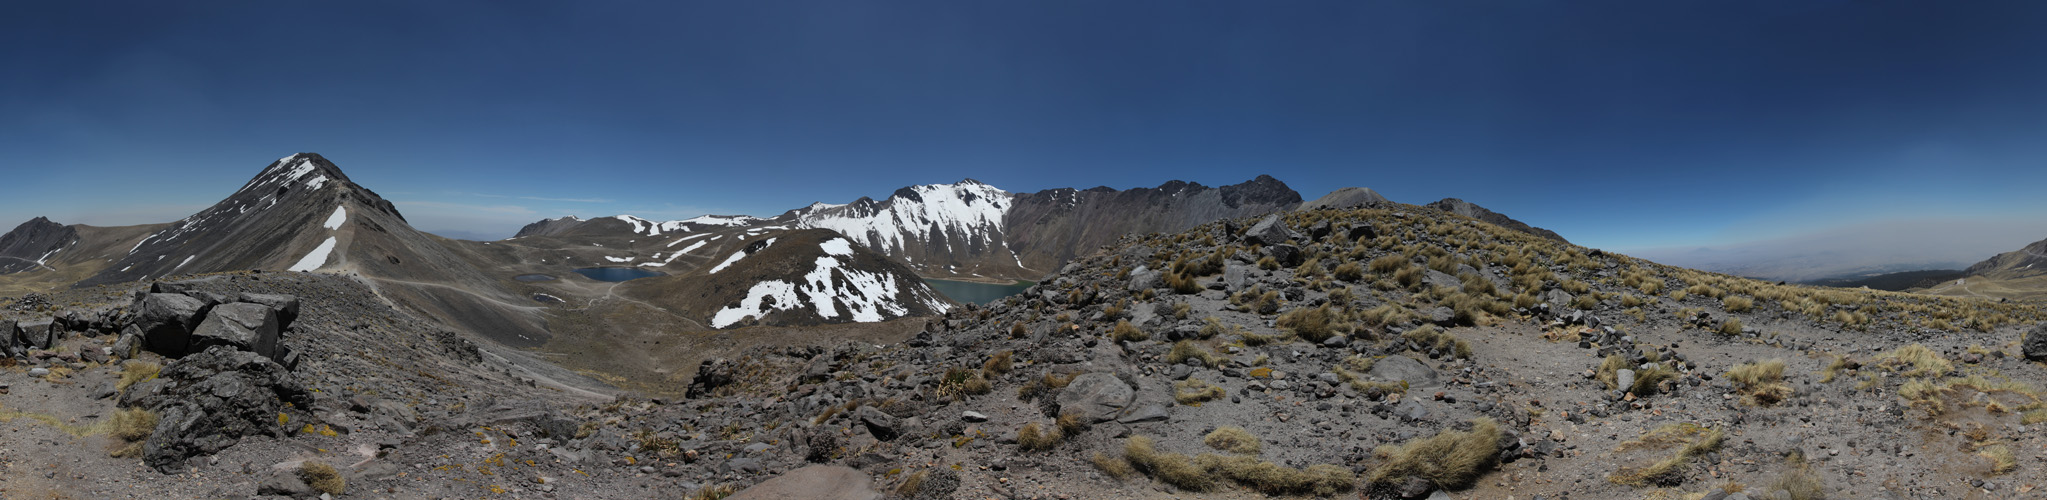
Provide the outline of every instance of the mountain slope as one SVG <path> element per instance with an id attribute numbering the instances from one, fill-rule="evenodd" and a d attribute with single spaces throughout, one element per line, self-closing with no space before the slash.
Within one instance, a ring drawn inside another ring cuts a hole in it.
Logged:
<path id="1" fill-rule="evenodd" d="M 1490 210 L 1478 205 L 1456 198 L 1446 198 L 1425 206 L 1477 219 L 1524 233 L 1534 235 L 1562 243 L 1569 243 L 1565 238 L 1554 232 L 1543 228 L 1535 227 Z"/>
<path id="2" fill-rule="evenodd" d="M 539 308 L 500 287 L 498 279 L 478 271 L 473 259 L 454 249 L 456 242 L 414 230 L 390 202 L 350 180 L 336 165 L 316 153 L 299 153 L 272 162 L 239 189 L 213 206 L 167 225 L 161 225 L 109 258 L 115 262 L 73 286 L 82 287 L 162 278 L 167 276 L 245 270 L 356 273 L 393 304 L 509 345 L 533 347 L 547 338 Z"/>
<path id="3" fill-rule="evenodd" d="M 53 255 L 78 242 L 79 238 L 75 229 L 69 226 L 53 222 L 43 217 L 38 217 L 22 224 L 4 235 L 0 235 L 0 275 L 38 269 L 48 269 L 47 260 Z"/>
<path id="4" fill-rule="evenodd" d="M 1957 279 L 1915 291 L 1939 295 L 2037 300 L 2047 299 L 2047 240 L 2041 240 L 2027 245 L 2015 251 L 1999 254 L 1972 265 L 1961 272 Z"/>
<path id="5" fill-rule="evenodd" d="M 1078 256 L 1126 235 L 1183 231 L 1203 223 L 1226 218 L 1238 218 L 1290 210 L 1301 203 L 1301 196 L 1282 182 L 1265 174 L 1243 183 L 1215 188 L 1179 181 L 1170 181 L 1156 188 L 1140 188 L 1121 191 L 1100 187 L 1085 190 L 1055 189 L 1019 196 L 1013 209 L 1005 219 L 1010 245 L 1022 250 L 1024 266 L 1037 270 L 1051 270 Z"/>
<path id="6" fill-rule="evenodd" d="M 1356 187 L 1341 188 L 1314 200 L 1300 205 L 1295 211 L 1308 211 L 1320 209 L 1348 209 L 1375 203 L 1386 203 L 1390 201 L 1370 188 Z"/>
<path id="7" fill-rule="evenodd" d="M 870 323 L 910 316 L 942 314 L 954 306 L 915 275 L 910 269 L 826 229 L 765 232 L 714 256 L 715 264 L 681 275 L 628 281 L 617 288 L 616 293 L 654 304 L 701 321 L 710 328 L 723 329 L 749 325 L 799 326 L 849 322 Z"/>

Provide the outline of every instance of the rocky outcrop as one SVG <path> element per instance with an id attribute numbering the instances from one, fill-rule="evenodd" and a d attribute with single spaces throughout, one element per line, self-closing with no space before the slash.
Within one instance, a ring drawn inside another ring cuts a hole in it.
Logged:
<path id="1" fill-rule="evenodd" d="M 268 357 L 224 346 L 214 346 L 204 351 L 187 356 L 164 367 L 158 379 L 136 385 L 122 400 L 122 406 L 147 409 L 159 416 L 154 432 L 144 444 L 144 463 L 166 473 L 180 471 L 188 458 L 216 453 L 246 436 L 261 435 L 282 436 L 290 429 L 310 421 L 313 397 L 293 373 Z"/>
<path id="2" fill-rule="evenodd" d="M 1427 207 L 1476 219 L 1513 230 L 1568 244 L 1569 242 L 1553 231 L 1533 226 L 1466 201 L 1455 198 L 1446 198 L 1427 205 Z"/>
<path id="3" fill-rule="evenodd" d="M 1376 204 L 1389 203 L 1389 200 L 1369 188 L 1356 187 L 1341 188 L 1314 200 L 1302 204 L 1294 211 L 1306 211 L 1322 209 L 1349 209 Z"/>

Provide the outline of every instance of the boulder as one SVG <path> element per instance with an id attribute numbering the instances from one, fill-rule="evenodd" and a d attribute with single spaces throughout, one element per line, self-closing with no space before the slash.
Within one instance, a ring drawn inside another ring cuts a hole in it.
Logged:
<path id="1" fill-rule="evenodd" d="M 2027 359 L 2035 361 L 2047 361 L 2047 321 L 2037 325 L 2026 333 L 2022 338 L 2021 343 L 2022 353 Z"/>
<path id="2" fill-rule="evenodd" d="M 253 352 L 274 360 L 281 359 L 282 353 L 278 351 L 279 321 L 274 309 L 265 305 L 249 303 L 231 303 L 215 307 L 193 331 L 190 337 L 188 350 L 204 350 L 213 346 L 228 346 L 238 350 Z"/>
<path id="3" fill-rule="evenodd" d="M 724 358 L 718 358 L 701 362 L 696 373 L 686 391 L 686 398 L 694 399 L 711 396 L 715 390 L 735 382 L 734 372 L 736 364 Z"/>
<path id="4" fill-rule="evenodd" d="M 1098 423 L 1114 419 L 1134 398 L 1135 392 L 1132 387 L 1112 374 L 1096 372 L 1077 376 L 1055 398 L 1061 413 L 1079 413 L 1088 423 Z"/>
<path id="5" fill-rule="evenodd" d="M 201 322 L 208 306 L 203 300 L 180 294 L 152 293 L 143 297 L 133 308 L 137 314 L 133 324 L 141 329 L 147 350 L 169 357 L 181 357 L 189 351 L 191 331 Z"/>
<path id="6" fill-rule="evenodd" d="M 891 441 L 900 435 L 901 431 L 899 427 L 900 422 L 894 417 L 871 406 L 863 405 L 855 412 L 859 422 L 864 425 L 875 438 L 882 441 Z"/>
<path id="7" fill-rule="evenodd" d="M 1405 356 L 1394 355 L 1386 357 L 1375 362 L 1369 373 L 1370 377 L 1382 381 L 1393 382 L 1406 381 L 1410 388 L 1418 388 L 1431 387 L 1438 385 L 1436 372 L 1419 361 Z"/>
<path id="8" fill-rule="evenodd" d="M 139 384 L 122 397 L 121 406 L 146 408 L 160 415 L 156 428 L 143 446 L 144 463 L 159 471 L 172 474 L 183 469 L 187 458 L 219 452 L 246 436 L 259 435 L 281 436 L 285 429 L 281 420 L 306 421 L 312 417 L 304 410 L 313 407 L 314 397 L 293 374 L 275 361 L 255 353 L 218 346 L 183 357 L 163 368 L 158 378 L 146 386 Z"/>
<path id="9" fill-rule="evenodd" d="M 1244 240 L 1248 243 L 1256 245 L 1272 245 L 1283 244 L 1293 238 L 1291 232 L 1286 226 L 1280 214 L 1269 215 L 1252 226 L 1244 235 Z"/>
<path id="10" fill-rule="evenodd" d="M 130 359 L 139 355 L 144 342 L 142 332 L 138 326 L 131 324 L 124 328 L 113 346 L 114 356 L 120 359 Z"/>
<path id="11" fill-rule="evenodd" d="M 1163 275 L 1160 271 L 1148 269 L 1142 266 L 1130 273 L 1130 279 L 1126 287 L 1128 291 L 1137 292 L 1164 287 L 1165 283 Z"/>
<path id="12" fill-rule="evenodd" d="M 1361 238 L 1377 238 L 1378 235 L 1374 226 L 1368 223 L 1363 222 L 1359 222 L 1353 224 L 1347 231 L 1346 238 L 1355 241 Z"/>
<path id="13" fill-rule="evenodd" d="M 1309 235 L 1310 239 L 1319 241 L 1331 234 L 1333 230 L 1331 223 L 1326 219 L 1324 219 L 1311 226 L 1309 230 Z"/>
<path id="14" fill-rule="evenodd" d="M 813 465 L 796 469 L 767 480 L 727 497 L 728 500 L 769 500 L 792 499 L 834 500 L 878 500 L 883 496 L 873 489 L 868 475 L 856 469 L 841 466 Z"/>
<path id="15" fill-rule="evenodd" d="M 15 342 L 25 350 L 28 348 L 47 349 L 54 343 L 51 333 L 54 321 L 47 319 L 35 321 L 23 322 L 17 324 Z"/>
<path id="16" fill-rule="evenodd" d="M 1544 302 L 1551 306 L 1552 310 L 1559 311 L 1568 310 L 1574 299 L 1572 295 L 1562 290 L 1557 290 L 1553 289 L 1544 293 Z"/>
<path id="17" fill-rule="evenodd" d="M 1628 391 L 1633 387 L 1636 377 L 1636 372 L 1631 369 L 1620 369 L 1616 371 L 1616 382 L 1619 390 Z"/>
<path id="18" fill-rule="evenodd" d="M 25 349 L 21 349 L 18 321 L 14 320 L 0 321 L 0 356 L 14 357 L 25 353 Z"/>
<path id="19" fill-rule="evenodd" d="M 1299 265 L 1304 258 L 1303 252 L 1297 247 L 1293 245 L 1283 244 L 1276 244 L 1265 247 L 1262 252 L 1265 256 L 1270 257 L 1283 266 L 1291 267 Z"/>
<path id="20" fill-rule="evenodd" d="M 1230 262 L 1225 266 L 1222 281 L 1229 293 L 1235 293 L 1248 287 L 1250 282 L 1249 277 L 1251 267 L 1234 262 Z"/>
<path id="21" fill-rule="evenodd" d="M 293 325 L 299 314 L 300 308 L 300 302 L 298 298 L 292 295 L 244 293 L 238 297 L 238 302 L 260 304 L 269 307 L 275 311 L 278 318 L 278 327 L 281 332 Z"/>

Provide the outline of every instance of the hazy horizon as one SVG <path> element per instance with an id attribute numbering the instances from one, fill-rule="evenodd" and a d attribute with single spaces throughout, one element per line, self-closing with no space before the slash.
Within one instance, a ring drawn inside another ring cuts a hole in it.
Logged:
<path id="1" fill-rule="evenodd" d="M 0 162 L 10 179 L 0 196 L 0 224 L 46 216 L 63 223 L 119 225 L 175 221 L 217 201 L 278 156 L 317 151 L 395 204 L 421 229 L 467 239 L 502 237 L 540 218 L 629 214 L 664 220 L 714 214 L 772 215 L 811 203 L 885 197 L 898 187 L 974 178 L 1017 193 L 1064 187 L 1152 187 L 1172 179 L 1219 186 L 1273 174 L 1310 200 L 1339 187 L 1366 186 L 1405 204 L 1457 196 L 1592 247 L 1704 266 L 1825 258 L 1803 268 L 1978 260 L 2047 237 L 2047 225 L 2028 221 L 2047 206 L 2030 188 L 2047 183 L 2047 93 L 2046 5 L 2012 2 L 1930 5 L 1837 2 L 1627 6 L 1296 3 L 1273 5 L 1165 2 L 988 4 L 713 3 L 521 5 L 483 2 L 191 5 L 138 2 L 118 5 L 35 4 L 0 24 L 0 52 L 16 63 L 0 81 Z"/>

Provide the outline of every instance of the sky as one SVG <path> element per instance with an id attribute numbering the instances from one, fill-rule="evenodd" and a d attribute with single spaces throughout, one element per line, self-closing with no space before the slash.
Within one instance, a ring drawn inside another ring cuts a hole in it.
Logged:
<path id="1" fill-rule="evenodd" d="M 812 202 L 884 197 L 901 186 L 975 179 L 1018 193 L 1064 187 L 1151 187 L 1175 179 L 1222 186 L 1270 173 L 1311 199 L 1338 187 L 1366 186 L 1407 204 L 1461 197 L 1589 246 L 1676 259 L 1743 248 L 1795 253 L 1833 244 L 1879 253 L 1892 242 L 1927 240 L 1898 226 L 1984 228 L 1940 237 L 1954 260 L 1973 260 L 2046 237 L 2047 63 L 2047 3 L 2026 1 L 1912 2 L 1882 0 L 1777 2 L 1330 1 L 490 2 L 36 2 L 8 6 L 0 35 L 0 225 L 43 215 L 65 223 L 116 225 L 177 220 L 224 197 L 278 156 L 317 151 L 396 204 L 418 228 L 458 237 L 500 238 L 539 218 L 620 214 L 671 220 L 709 213 L 771 215 Z M 1814 237 L 1847 231 L 1876 240 Z"/>

